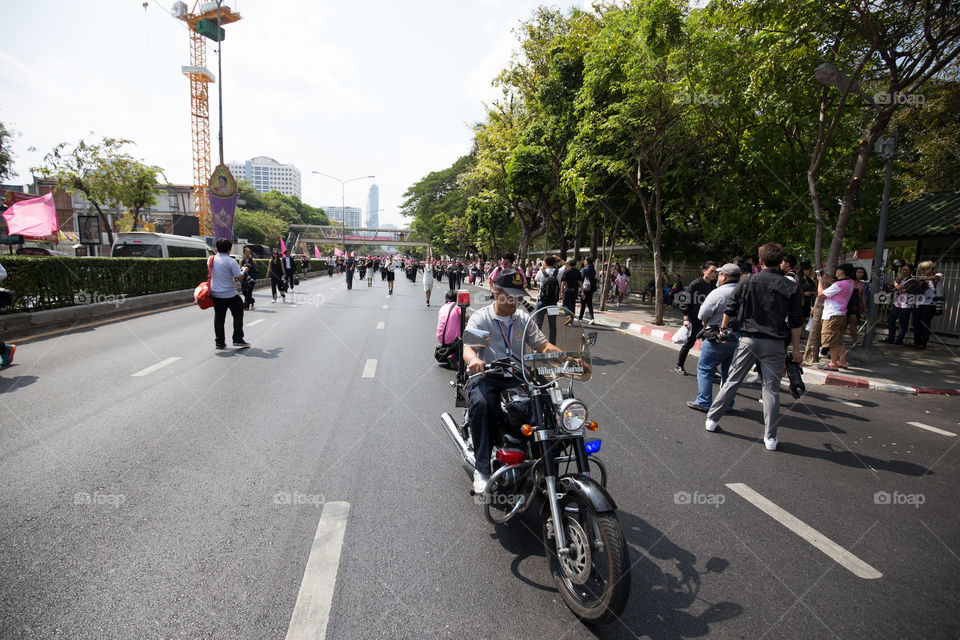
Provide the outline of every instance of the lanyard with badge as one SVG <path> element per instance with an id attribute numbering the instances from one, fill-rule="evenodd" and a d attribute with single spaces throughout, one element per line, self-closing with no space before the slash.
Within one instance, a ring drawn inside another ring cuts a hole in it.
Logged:
<path id="1" fill-rule="evenodd" d="M 504 331 L 503 325 L 498 318 L 496 321 L 498 325 L 500 332 L 502 338 L 504 342 L 506 350 L 506 356 L 510 358 L 511 352 L 511 348 L 510 348 L 512 337 L 512 333 L 513 323 L 512 320 L 507 331 Z"/>

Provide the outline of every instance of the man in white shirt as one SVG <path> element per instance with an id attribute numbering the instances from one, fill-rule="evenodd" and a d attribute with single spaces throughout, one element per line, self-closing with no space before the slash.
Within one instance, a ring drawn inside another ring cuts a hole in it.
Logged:
<path id="1" fill-rule="evenodd" d="M 243 325 L 243 302 L 236 289 L 236 283 L 244 278 L 247 271 L 245 266 L 242 270 L 236 261 L 229 254 L 232 244 L 231 240 L 224 238 L 216 240 L 217 254 L 210 259 L 210 290 L 214 308 L 215 344 L 216 349 L 226 349 L 224 328 L 227 310 L 231 312 L 233 320 L 233 345 L 240 348 L 247 348 L 251 345 L 244 340 Z"/>

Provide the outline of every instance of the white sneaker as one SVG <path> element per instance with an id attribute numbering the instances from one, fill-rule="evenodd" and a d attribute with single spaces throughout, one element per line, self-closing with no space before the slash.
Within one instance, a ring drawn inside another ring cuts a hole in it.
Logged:
<path id="1" fill-rule="evenodd" d="M 717 421 L 709 419 L 706 419 L 705 423 L 705 427 L 707 431 L 714 432 L 718 427 Z"/>
<path id="2" fill-rule="evenodd" d="M 768 450 L 772 451 L 776 450 L 779 441 L 775 438 L 768 438 L 764 437 L 764 442 L 767 449 Z"/>
<path id="3" fill-rule="evenodd" d="M 475 470 L 474 474 L 473 489 L 474 494 L 483 494 L 487 484 L 489 480 L 489 477 L 482 475 L 479 471 Z"/>
<path id="4" fill-rule="evenodd" d="M 594 325 L 595 323 L 595 319 L 593 318 L 592 317 L 589 321 L 589 325 Z"/>

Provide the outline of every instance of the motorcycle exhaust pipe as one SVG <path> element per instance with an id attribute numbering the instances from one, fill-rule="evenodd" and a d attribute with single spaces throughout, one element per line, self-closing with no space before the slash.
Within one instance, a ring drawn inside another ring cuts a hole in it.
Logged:
<path id="1" fill-rule="evenodd" d="M 476 468 L 476 463 L 474 454 L 468 448 L 460 434 L 460 430 L 455 421 L 449 413 L 444 412 L 441 416 L 441 421 L 447 433 L 457 448 L 462 458 L 472 468 Z"/>

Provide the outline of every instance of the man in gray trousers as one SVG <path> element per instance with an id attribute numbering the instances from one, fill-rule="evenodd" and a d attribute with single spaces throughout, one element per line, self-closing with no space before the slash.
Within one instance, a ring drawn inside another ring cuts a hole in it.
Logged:
<path id="1" fill-rule="evenodd" d="M 785 369 L 786 343 L 789 338 L 792 344 L 792 360 L 799 364 L 802 360 L 800 349 L 801 328 L 803 324 L 803 302 L 802 291 L 796 282 L 785 277 L 779 268 L 784 254 L 782 245 L 769 243 L 759 248 L 759 257 L 764 268 L 761 272 L 742 279 L 726 307 L 721 324 L 721 340 L 732 337 L 731 324 L 739 318 L 740 325 L 737 329 L 741 336 L 728 377 L 710 406 L 705 424 L 706 431 L 716 431 L 719 421 L 740 385 L 752 367 L 759 361 L 762 375 L 762 395 L 765 430 L 764 442 L 767 449 L 772 451 L 777 449 L 777 425 L 779 417 L 779 396 L 780 382 Z"/>

